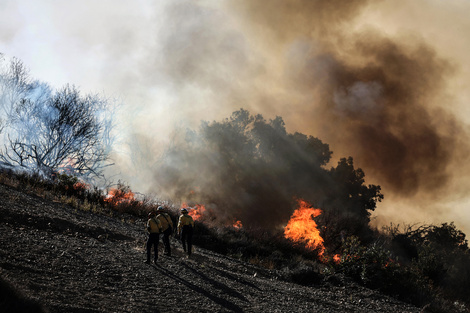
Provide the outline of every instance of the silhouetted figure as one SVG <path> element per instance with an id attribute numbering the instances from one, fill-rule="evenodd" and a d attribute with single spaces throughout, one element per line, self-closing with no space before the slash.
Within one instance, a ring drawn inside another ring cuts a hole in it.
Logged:
<path id="1" fill-rule="evenodd" d="M 151 252 L 152 246 L 154 246 L 154 262 L 157 263 L 158 257 L 158 251 L 159 235 L 161 231 L 161 225 L 160 221 L 156 218 L 156 216 L 155 212 L 151 212 L 148 214 L 147 229 L 149 235 L 146 246 L 147 250 L 147 259 L 145 263 L 150 264 Z"/>
<path id="2" fill-rule="evenodd" d="M 188 210 L 184 208 L 180 210 L 182 214 L 179 218 L 178 225 L 178 234 L 180 234 L 181 241 L 183 246 L 183 250 L 187 252 L 188 258 L 191 254 L 192 250 L 192 238 L 193 234 L 194 222 L 193 218 L 188 214 Z"/>
<path id="3" fill-rule="evenodd" d="M 168 213 L 164 211 L 163 207 L 159 206 L 157 210 L 157 218 L 161 224 L 161 228 L 163 233 L 163 237 L 162 240 L 164 244 L 165 250 L 164 254 L 168 256 L 172 255 L 171 254 L 170 240 L 169 239 L 170 237 L 173 232 L 173 223 L 171 218 Z"/>

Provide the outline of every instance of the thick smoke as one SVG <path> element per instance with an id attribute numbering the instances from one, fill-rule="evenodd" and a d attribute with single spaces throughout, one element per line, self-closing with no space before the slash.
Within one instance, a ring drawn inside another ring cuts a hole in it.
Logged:
<path id="1" fill-rule="evenodd" d="M 372 29 L 354 32 L 354 26 L 362 11 L 368 9 L 368 1 L 273 1 L 265 3 L 247 1 L 244 8 L 253 29 L 262 29 L 266 37 L 270 38 L 274 49 L 292 49 L 285 61 L 285 79 L 298 94 L 312 95 L 312 103 L 299 103 L 304 113 L 300 118 L 315 125 L 309 128 L 333 146 L 333 151 L 352 155 L 378 183 L 385 186 L 387 191 L 407 196 L 419 191 L 432 192 L 444 187 L 454 173 L 449 171 L 449 166 L 461 147 L 457 146 L 457 136 L 465 136 L 462 127 L 453 116 L 444 110 L 448 103 L 435 103 L 445 90 L 447 80 L 452 73 L 452 65 L 438 56 L 432 47 L 419 38 L 410 36 L 406 37 L 388 38 L 382 33 Z"/>
<path id="2" fill-rule="evenodd" d="M 439 103 L 445 93 L 447 80 L 455 73 L 452 64 L 439 56 L 433 47 L 416 35 L 390 37 L 372 27 L 356 31 L 353 26 L 370 5 L 369 1 L 237 1 L 230 4 L 242 22 L 243 37 L 234 26 L 215 31 L 213 27 L 223 17 L 206 10 L 207 18 L 198 18 L 204 14 L 187 4 L 173 7 L 172 14 L 178 17 L 176 39 L 171 35 L 165 45 L 168 50 L 165 54 L 168 74 L 183 86 L 196 85 L 219 95 L 210 99 L 223 110 L 234 107 L 236 100 L 245 100 L 239 105 L 261 113 L 272 112 L 285 118 L 288 129 L 292 123 L 308 134 L 314 134 L 330 145 L 338 157 L 351 155 L 373 180 L 384 187 L 384 192 L 407 197 L 417 194 L 433 195 L 446 189 L 454 174 L 452 162 L 467 149 L 457 137 L 466 136 L 462 124 L 445 110 L 447 103 Z M 203 176 L 215 174 L 205 172 Z"/>
<path id="3" fill-rule="evenodd" d="M 366 42 L 357 42 L 354 49 L 367 63 L 356 65 L 345 64 L 336 58 L 329 71 L 330 75 L 328 84 L 321 86 L 322 112 L 335 127 L 335 134 L 326 134 L 336 142 L 343 139 L 345 148 L 382 183 L 392 191 L 406 196 L 421 190 L 433 192 L 446 185 L 449 179 L 448 167 L 456 150 L 456 134 L 463 134 L 455 119 L 441 109 L 433 106 L 433 99 L 437 97 L 442 90 L 449 67 L 445 62 L 437 58 L 434 52 L 422 43 L 410 52 L 408 48 L 384 38 L 370 36 Z"/>
<path id="4" fill-rule="evenodd" d="M 466 111 L 465 105 L 470 99 L 465 90 L 468 79 L 467 42 L 461 39 L 470 29 L 467 16 L 470 9 L 468 2 L 426 0 L 389 2 L 360 0 L 344 1 L 295 0 L 197 1 L 182 0 L 157 2 L 142 0 L 130 6 L 112 1 L 102 1 L 98 7 L 90 1 L 60 3 L 9 1 L 2 5 L 0 38 L 4 52 L 20 58 L 27 64 L 45 68 L 44 73 L 63 79 L 60 85 L 70 83 L 90 89 L 120 95 L 128 106 L 120 118 L 122 146 L 116 147 L 119 175 L 135 189 L 144 192 L 156 191 L 168 177 L 157 171 L 169 146 L 179 144 L 177 136 L 172 135 L 175 127 L 196 129 L 201 121 L 221 121 L 240 107 L 270 119 L 281 116 L 289 133 L 299 132 L 318 137 L 334 151 L 331 167 L 341 157 L 353 156 L 355 166 L 364 168 L 367 182 L 381 185 L 390 216 L 398 211 L 390 209 L 398 199 L 411 199 L 408 207 L 420 212 L 413 217 L 421 221 L 429 214 L 439 213 L 434 222 L 446 216 L 431 208 L 426 198 L 439 202 L 443 212 L 452 208 L 446 201 L 460 204 L 468 188 L 468 138 L 462 117 L 454 114 Z M 27 16 L 31 24 L 19 22 L 16 16 Z M 209 177 L 219 174 L 201 171 L 200 176 Z M 205 169 L 204 160 L 197 160 L 196 166 Z M 220 188 L 207 182 L 207 190 Z M 188 196 L 181 192 L 179 198 Z"/>
<path id="5" fill-rule="evenodd" d="M 246 100 L 239 105 L 261 113 L 272 112 L 285 118 L 288 127 L 295 125 L 304 132 L 315 135 L 330 144 L 337 157 L 352 155 L 373 182 L 383 186 L 385 194 L 408 198 L 418 195 L 433 199 L 448 192 L 456 183 L 451 180 L 456 174 L 455 164 L 468 150 L 465 127 L 446 109 L 451 98 L 446 95 L 447 82 L 455 73 L 454 64 L 439 55 L 434 47 L 416 34 L 390 36 L 371 26 L 356 31 L 355 26 L 360 18 L 371 6 L 370 1 L 237 1 L 230 4 L 242 21 L 243 37 L 237 37 L 235 31 L 216 32 L 203 22 L 207 30 L 192 36 L 194 47 L 189 54 L 179 49 L 169 49 L 175 54 L 167 54 L 169 63 L 177 65 L 171 68 L 184 83 L 189 82 L 223 95 L 224 99 L 214 98 L 223 108 L 235 106 L 234 99 Z M 221 44 L 235 38 L 236 45 L 227 49 Z M 232 75 L 228 81 L 224 74 L 228 72 Z"/>
<path id="6" fill-rule="evenodd" d="M 245 110 L 237 110 L 227 120 L 204 123 L 196 130 L 184 130 L 175 139 L 176 143 L 166 151 L 155 169 L 158 194 L 192 205 L 203 203 L 206 207 L 206 215 L 213 216 L 205 219 L 214 219 L 218 223 L 232 224 L 239 219 L 245 227 L 261 227 L 271 229 L 287 222 L 297 199 L 305 199 L 312 203 L 319 204 L 327 200 L 325 190 L 334 190 L 326 170 L 322 168 L 330 159 L 331 154 L 328 146 L 316 138 L 298 133 L 290 134 L 286 132 L 283 120 L 279 117 L 268 122 L 260 115 L 254 116 Z"/>

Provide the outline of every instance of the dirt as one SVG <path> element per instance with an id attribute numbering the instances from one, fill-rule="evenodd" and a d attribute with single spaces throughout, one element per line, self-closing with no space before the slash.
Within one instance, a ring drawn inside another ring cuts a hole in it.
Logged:
<path id="1" fill-rule="evenodd" d="M 179 243 L 175 238 L 170 239 L 173 249 L 171 257 L 160 255 L 157 265 L 145 263 L 145 221 L 127 216 L 113 217 L 77 210 L 69 206 L 28 194 L 4 185 L 0 185 L 0 273 L 3 289 L 0 296 L 0 312 L 329 312 L 420 312 L 420 309 L 343 279 L 319 281 L 313 286 L 303 286 L 284 281 L 274 272 L 197 247 L 189 260 L 184 254 Z"/>

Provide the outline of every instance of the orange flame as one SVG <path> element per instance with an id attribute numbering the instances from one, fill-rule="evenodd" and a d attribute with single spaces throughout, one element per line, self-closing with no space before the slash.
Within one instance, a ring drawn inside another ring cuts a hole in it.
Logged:
<path id="1" fill-rule="evenodd" d="M 341 262 L 341 258 L 340 254 L 335 254 L 333 257 L 333 261 L 335 264 L 339 264 Z"/>
<path id="2" fill-rule="evenodd" d="M 89 189 L 89 185 L 83 182 L 77 182 L 73 185 L 73 189 L 77 191 L 84 190 L 85 190 Z"/>
<path id="3" fill-rule="evenodd" d="M 121 189 L 115 188 L 111 188 L 113 189 L 110 189 L 108 194 L 104 200 L 106 202 L 115 206 L 122 203 L 129 203 L 135 201 L 134 193 L 130 190 L 129 191 L 125 191 Z"/>
<path id="4" fill-rule="evenodd" d="M 238 220 L 234 222 L 232 226 L 236 229 L 241 229 L 243 226 L 241 221 L 239 220 Z"/>
<path id="5" fill-rule="evenodd" d="M 196 222 L 196 220 L 200 220 L 204 214 L 204 213 L 206 210 L 204 205 L 200 204 L 196 204 L 195 207 L 191 208 L 192 207 L 188 207 L 186 203 L 182 203 L 181 208 L 188 208 L 188 215 L 190 215 Z"/>
<path id="6" fill-rule="evenodd" d="M 320 215 L 323 211 L 314 208 L 306 201 L 299 199 L 298 204 L 299 208 L 295 210 L 284 230 L 284 237 L 295 242 L 305 243 L 305 246 L 309 249 L 313 250 L 319 247 L 320 251 L 320 255 L 322 255 L 325 249 L 323 245 L 324 240 L 321 236 L 316 223 L 313 218 Z"/>

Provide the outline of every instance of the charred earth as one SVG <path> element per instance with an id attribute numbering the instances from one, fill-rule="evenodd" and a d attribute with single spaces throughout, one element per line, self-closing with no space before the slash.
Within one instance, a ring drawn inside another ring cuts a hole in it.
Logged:
<path id="1" fill-rule="evenodd" d="M 330 312 L 421 312 L 418 308 L 358 285 L 344 278 L 324 279 L 320 276 L 314 286 L 303 286 L 284 281 L 278 273 L 197 247 L 189 260 L 185 258 L 176 239 L 172 238 L 173 254 L 170 258 L 161 254 L 157 265 L 145 264 L 144 246 L 145 242 L 144 221 L 131 216 L 121 215 L 113 217 L 75 209 L 70 206 L 41 198 L 5 185 L 0 184 L 0 227 L 1 231 L 0 260 L 1 285 L 0 300 L 0 312 Z"/>

